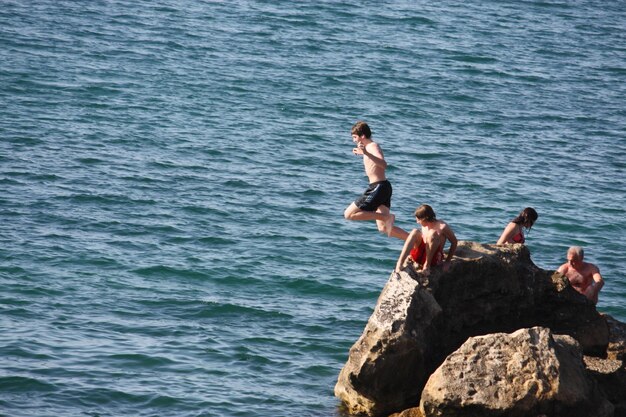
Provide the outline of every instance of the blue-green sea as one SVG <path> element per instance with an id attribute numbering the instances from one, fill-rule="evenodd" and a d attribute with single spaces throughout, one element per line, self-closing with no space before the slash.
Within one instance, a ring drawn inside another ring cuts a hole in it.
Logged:
<path id="1" fill-rule="evenodd" d="M 0 0 L 0 416 L 147 416 L 342 416 L 332 388 L 353 344 L 360 335 L 401 250 L 402 242 L 379 234 L 373 222 L 348 222 L 342 212 L 368 186 L 360 157 L 352 155 L 351 125 L 365 119 L 384 151 L 393 188 L 392 209 L 403 229 L 416 227 L 412 210 L 428 202 L 462 239 L 494 244 L 506 224 L 526 206 L 535 207 L 540 217 L 526 239 L 535 263 L 545 269 L 557 269 L 571 244 L 585 247 L 587 261 L 597 264 L 606 280 L 597 309 L 626 322 L 626 24 L 626 1 L 333 1 L 306 2 L 251 0 L 181 2 L 169 0 Z"/>

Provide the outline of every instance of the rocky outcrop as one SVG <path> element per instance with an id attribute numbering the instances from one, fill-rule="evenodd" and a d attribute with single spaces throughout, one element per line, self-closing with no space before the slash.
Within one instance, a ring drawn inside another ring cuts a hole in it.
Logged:
<path id="1" fill-rule="evenodd" d="M 532 263 L 528 249 L 522 245 L 486 245 L 470 242 L 459 242 L 457 253 L 448 272 L 436 270 L 427 278 L 409 268 L 399 274 L 392 274 L 380 296 L 363 334 L 350 350 L 349 359 L 340 373 L 334 392 L 344 403 L 349 413 L 364 413 L 370 415 L 385 415 L 419 405 L 422 390 L 431 374 L 441 365 L 446 357 L 457 349 L 470 337 L 495 333 L 511 333 L 519 329 L 539 326 L 551 329 L 552 333 L 568 335 L 574 338 L 587 355 L 604 355 L 608 344 L 608 329 L 604 318 L 596 311 L 595 306 L 569 286 L 569 282 L 560 274 L 540 269 Z"/>
<path id="2" fill-rule="evenodd" d="M 609 341 L 606 357 L 583 356 L 586 376 L 579 374 L 582 364 L 579 353 L 570 361 L 560 361 L 559 366 L 564 369 L 559 370 L 560 378 L 567 384 L 583 378 L 583 382 L 574 387 L 573 393 L 579 387 L 594 387 L 589 396 L 584 398 L 580 408 L 576 406 L 573 411 L 556 399 L 552 406 L 544 401 L 543 409 L 545 412 L 537 413 L 530 410 L 522 415 L 533 417 L 553 417 L 564 411 L 568 417 L 579 414 L 596 416 L 606 412 L 610 415 L 610 407 L 602 398 L 606 398 L 614 408 L 614 417 L 626 417 L 626 368 L 625 364 L 626 354 L 626 323 L 622 323 L 607 315 L 603 315 L 609 327 Z M 496 369 L 502 361 L 500 354 L 486 358 L 484 353 L 475 352 L 476 356 L 486 363 L 477 370 L 470 367 L 470 372 L 478 374 L 488 367 L 494 371 L 479 379 L 478 384 L 465 378 L 467 384 L 473 384 L 472 390 L 482 394 L 483 390 L 480 385 L 485 381 L 496 378 L 495 374 L 502 376 L 507 374 Z M 463 406 L 458 413 L 453 413 L 450 408 L 446 409 L 446 416 L 458 415 L 487 416 L 497 414 L 495 407 L 483 407 L 479 413 L 478 407 L 471 408 L 470 402 L 462 402 Z M 422 394 L 422 404 L 430 403 L 429 407 L 432 413 L 438 413 L 449 400 L 433 401 L 433 394 L 428 401 L 429 387 L 438 371 L 432 376 Z M 450 386 L 441 389 L 456 392 L 466 392 L 471 390 L 458 387 L 459 383 L 454 376 L 446 382 L 440 377 L 436 378 L 440 386 L 449 382 Z M 389 417 L 427 417 L 418 406 L 395 414 Z M 515 413 L 516 396 L 508 396 L 508 402 L 501 407 L 507 410 L 503 415 L 509 416 Z M 531 353 L 521 355 L 524 361 L 539 362 L 533 359 L 536 355 Z M 523 386 L 513 391 L 517 397 L 529 393 Z M 448 357 L 440 369 L 454 356 L 470 341 L 466 342 L 463 346 Z M 504 397 L 500 394 L 487 397 L 487 402 Z M 490 337 L 507 339 L 509 335 L 501 334 Z M 564 336 L 554 336 L 558 343 Z M 539 365 L 545 368 L 543 361 Z M 573 373 L 574 377 L 565 377 Z M 544 369 L 541 374 L 548 374 Z M 516 349 L 523 352 L 524 349 Z M 572 369 L 568 370 L 568 364 Z M 528 384 L 532 387 L 536 384 Z"/>
<path id="3" fill-rule="evenodd" d="M 530 329 L 521 329 L 511 334 L 500 333 L 469 338 L 460 348 L 450 355 L 428 380 L 421 397 L 420 410 L 425 417 L 466 416 L 495 416 L 522 417 L 544 415 L 555 417 L 613 417 L 613 406 L 599 390 L 596 382 L 585 370 L 579 343 L 569 336 L 553 336 L 548 328 L 535 327 Z"/>
<path id="4" fill-rule="evenodd" d="M 609 344 L 607 350 L 607 354 L 605 358 L 588 356 L 584 356 L 584 362 L 588 371 L 599 384 L 600 388 L 605 394 L 607 398 L 615 407 L 614 417 L 626 417 L 626 324 L 618 321 L 608 315 L 604 315 L 609 328 Z"/>
<path id="5" fill-rule="evenodd" d="M 607 349 L 607 359 L 623 361 L 626 361 L 626 323 L 619 322 L 609 315 L 604 314 L 603 317 L 604 317 L 609 329 L 609 341 Z"/>

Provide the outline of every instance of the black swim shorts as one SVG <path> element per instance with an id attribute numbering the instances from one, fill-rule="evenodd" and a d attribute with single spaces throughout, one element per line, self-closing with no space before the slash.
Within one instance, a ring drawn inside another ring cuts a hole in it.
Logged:
<path id="1" fill-rule="evenodd" d="M 355 205 L 362 210 L 367 211 L 375 211 L 380 205 L 384 205 L 391 209 L 392 186 L 388 180 L 372 183 L 371 183 L 363 195 L 354 201 Z"/>

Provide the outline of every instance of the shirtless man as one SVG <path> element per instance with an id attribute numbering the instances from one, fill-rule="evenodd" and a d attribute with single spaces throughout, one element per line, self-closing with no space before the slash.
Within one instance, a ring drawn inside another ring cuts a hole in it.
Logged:
<path id="1" fill-rule="evenodd" d="M 569 248 L 567 255 L 567 262 L 559 267 L 558 272 L 566 276 L 573 288 L 585 296 L 595 304 L 598 302 L 598 295 L 604 284 L 604 280 L 600 274 L 599 269 L 596 265 L 589 263 L 583 261 L 584 252 L 581 246 L 574 246 Z"/>
<path id="2" fill-rule="evenodd" d="M 358 146 L 353 149 L 353 154 L 363 156 L 364 168 L 369 181 L 369 186 L 362 196 L 349 205 L 344 212 L 344 217 L 348 220 L 375 220 L 379 231 L 387 236 L 405 240 L 408 235 L 406 231 L 394 225 L 395 216 L 390 213 L 392 187 L 385 175 L 387 165 L 381 147 L 371 139 L 371 131 L 366 122 L 359 121 L 352 128 L 352 140 Z"/>
<path id="3" fill-rule="evenodd" d="M 442 265 L 444 271 L 448 270 L 452 258 L 456 250 L 458 242 L 456 237 L 451 227 L 445 222 L 441 220 L 437 220 L 435 213 L 431 206 L 422 203 L 415 211 L 416 222 L 422 226 L 421 231 L 417 229 L 413 229 L 406 240 L 405 244 L 397 261 L 395 272 L 399 272 L 404 268 L 406 260 L 409 256 L 416 266 L 416 270 L 421 271 L 428 275 L 431 267 Z M 450 241 L 450 247 L 447 256 L 444 261 L 444 247 L 446 240 Z"/>

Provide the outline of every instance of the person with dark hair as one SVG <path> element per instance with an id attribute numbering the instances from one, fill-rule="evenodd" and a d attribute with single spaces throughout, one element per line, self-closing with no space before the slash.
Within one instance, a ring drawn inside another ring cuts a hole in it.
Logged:
<path id="1" fill-rule="evenodd" d="M 538 214 L 534 208 L 530 207 L 527 207 L 522 210 L 518 216 L 508 223 L 497 242 L 498 245 L 509 243 L 525 243 L 524 228 L 529 232 L 532 227 L 538 218 Z"/>
<path id="2" fill-rule="evenodd" d="M 432 207 L 426 204 L 422 204 L 416 209 L 414 214 L 417 222 L 421 226 L 421 230 L 413 229 L 409 234 L 399 257 L 397 261 L 395 271 L 399 272 L 405 267 L 405 263 L 409 258 L 416 266 L 416 270 L 429 274 L 431 267 L 443 265 L 444 272 L 448 270 L 450 262 L 457 248 L 457 239 L 451 227 L 445 222 L 441 220 L 437 220 L 436 215 Z M 446 241 L 450 241 L 450 245 L 447 256 L 444 261 L 444 248 Z"/>
<path id="3" fill-rule="evenodd" d="M 584 255 L 583 247 L 578 246 L 573 246 L 568 249 L 567 256 L 567 262 L 562 265 L 558 268 L 558 272 L 567 277 L 571 285 L 575 290 L 584 295 L 595 304 L 597 304 L 599 293 L 604 284 L 604 281 L 597 266 L 593 264 L 583 261 Z"/>
<path id="4" fill-rule="evenodd" d="M 362 196 L 350 204 L 344 211 L 344 217 L 348 220 L 375 220 L 379 231 L 386 234 L 387 236 L 405 240 L 408 235 L 406 231 L 394 225 L 395 217 L 390 211 L 391 205 L 392 187 L 385 174 L 387 166 L 381 147 L 371 139 L 371 131 L 366 122 L 359 121 L 351 128 L 352 140 L 358 146 L 352 149 L 354 154 L 363 156 L 364 169 L 369 181 L 369 186 Z"/>

